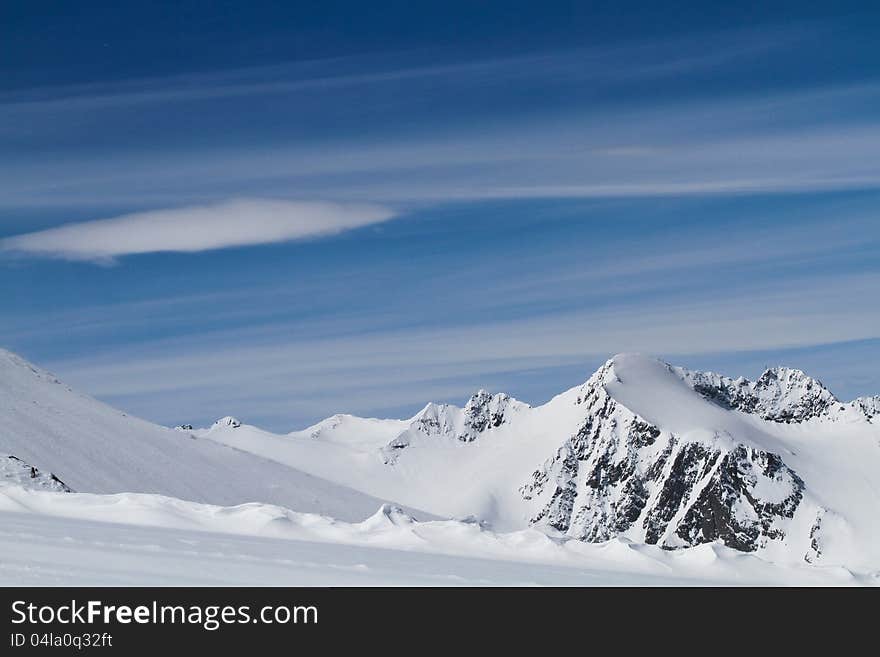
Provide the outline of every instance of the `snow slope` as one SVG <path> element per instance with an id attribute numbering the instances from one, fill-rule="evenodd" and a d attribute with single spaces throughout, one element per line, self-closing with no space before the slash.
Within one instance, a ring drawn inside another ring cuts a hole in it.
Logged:
<path id="1" fill-rule="evenodd" d="M 10 455 L 45 472 L 51 473 L 75 491 L 100 493 L 139 492 L 158 493 L 187 500 L 220 504 L 233 504 L 256 501 L 280 504 L 304 511 L 312 511 L 350 520 L 359 520 L 368 516 L 384 501 L 271 460 L 207 440 L 200 440 L 190 434 L 161 427 L 128 415 L 70 389 L 51 374 L 34 366 L 8 351 L 0 350 L 0 456 Z"/>

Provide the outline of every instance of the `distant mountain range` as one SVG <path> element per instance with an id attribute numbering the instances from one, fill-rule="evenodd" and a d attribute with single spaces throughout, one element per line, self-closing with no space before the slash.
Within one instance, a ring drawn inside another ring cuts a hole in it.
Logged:
<path id="1" fill-rule="evenodd" d="M 265 502 L 348 520 L 366 519 L 385 501 L 401 505 L 417 517 L 468 518 L 502 532 L 534 527 L 550 535 L 595 543 L 617 538 L 676 550 L 713 542 L 774 560 L 877 570 L 880 556 L 880 396 L 841 402 L 820 382 L 795 369 L 771 368 L 754 381 L 688 370 L 640 355 L 624 354 L 613 357 L 583 383 L 534 408 L 507 395 L 479 391 L 462 407 L 431 403 L 409 420 L 385 420 L 336 415 L 304 430 L 280 436 L 227 417 L 204 429 L 161 427 L 129 416 L 68 388 L 52 375 L 8 352 L 0 351 L 0 457 L 0 480 L 47 489 L 98 493 L 145 492 L 212 504 Z"/>

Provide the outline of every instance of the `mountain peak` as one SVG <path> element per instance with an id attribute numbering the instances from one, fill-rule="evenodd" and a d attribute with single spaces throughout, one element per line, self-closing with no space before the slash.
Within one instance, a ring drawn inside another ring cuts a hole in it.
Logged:
<path id="1" fill-rule="evenodd" d="M 480 433 L 488 429 L 497 427 L 504 423 L 509 410 L 528 406 L 515 400 L 508 395 L 503 393 L 492 395 L 482 389 L 470 398 L 463 411 L 464 417 L 464 426 L 457 438 L 464 442 L 470 442 L 476 439 Z"/>
<path id="2" fill-rule="evenodd" d="M 481 388 L 471 396 L 466 403 L 464 408 L 479 406 L 486 404 L 492 399 L 492 395 L 485 389 Z"/>
<path id="3" fill-rule="evenodd" d="M 774 452 L 764 449 L 758 433 L 743 419 L 707 401 L 683 380 L 679 370 L 660 360 L 636 354 L 620 354 L 609 360 L 578 392 L 579 423 L 550 458 L 534 471 L 518 491 L 534 511 L 530 521 L 588 542 L 602 542 L 621 535 L 670 549 L 720 541 L 737 550 L 753 551 L 785 536 L 783 528 L 793 516 L 803 497 L 804 484 L 799 475 Z M 703 374 L 683 371 L 685 375 L 699 378 Z"/>
<path id="4" fill-rule="evenodd" d="M 622 352 L 614 355 L 595 371 L 588 380 L 587 384 L 594 384 L 604 385 L 614 382 L 623 382 L 624 376 L 629 380 L 638 379 L 641 373 L 649 372 L 659 367 L 666 368 L 670 367 L 667 363 L 657 358 L 637 352 Z"/>
<path id="5" fill-rule="evenodd" d="M 824 388 L 825 386 L 818 380 L 810 376 L 800 369 L 783 366 L 774 366 L 766 369 L 756 381 L 757 385 L 773 385 L 777 383 L 790 385 L 799 384 Z"/>

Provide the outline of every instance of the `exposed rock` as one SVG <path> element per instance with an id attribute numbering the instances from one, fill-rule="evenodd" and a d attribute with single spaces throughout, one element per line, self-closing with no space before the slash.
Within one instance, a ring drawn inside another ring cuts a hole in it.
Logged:
<path id="1" fill-rule="evenodd" d="M 239 428 L 242 424 L 237 418 L 230 416 L 226 416 L 219 419 L 212 425 L 212 428 L 226 427 L 235 428 Z"/>
<path id="2" fill-rule="evenodd" d="M 671 549 L 717 541 L 742 551 L 753 551 L 770 540 L 783 538 L 778 520 L 792 517 L 802 498 L 804 482 L 778 455 L 735 442 L 730 436 L 716 435 L 712 440 L 685 440 L 648 423 L 612 398 L 603 386 L 616 375 L 610 362 L 584 385 L 576 402 L 585 406 L 588 413 L 582 427 L 519 489 L 523 498 L 539 504 L 531 523 L 548 526 L 587 542 L 604 541 L 619 535 Z"/>
<path id="3" fill-rule="evenodd" d="M 491 396 L 487 391 L 481 389 L 469 399 L 463 410 L 463 428 L 455 437 L 462 442 L 473 442 L 483 431 L 500 426 L 506 421 L 511 408 L 518 404 L 524 406 L 506 394 L 500 393 Z"/>
<path id="4" fill-rule="evenodd" d="M 800 370 L 781 367 L 768 368 L 754 383 L 742 377 L 734 379 L 710 372 L 695 372 L 680 368 L 671 368 L 696 391 L 706 398 L 726 408 L 754 414 L 766 420 L 778 422 L 800 422 L 827 414 L 833 408 L 840 405 L 839 400 L 819 381 L 810 377 Z"/>
<path id="5" fill-rule="evenodd" d="M 0 458 L 0 482 L 11 483 L 22 486 L 29 489 L 46 490 L 57 492 L 71 492 L 73 490 L 52 473 L 46 473 L 12 455 Z"/>
<path id="6" fill-rule="evenodd" d="M 687 546 L 720 540 L 730 547 L 744 551 L 753 551 L 770 539 L 784 538 L 783 530 L 777 526 L 780 519 L 792 518 L 803 496 L 804 483 L 798 475 L 784 464 L 778 455 L 739 444 L 734 450 L 723 455 L 719 467 L 686 513 L 676 530 L 676 534 Z M 766 491 L 770 489 L 772 493 L 757 494 L 759 489 Z"/>
<path id="7" fill-rule="evenodd" d="M 860 397 L 851 402 L 850 405 L 864 415 L 868 422 L 880 421 L 880 395 L 876 396 L 868 397 Z"/>
<path id="8" fill-rule="evenodd" d="M 819 560 L 822 554 L 821 543 L 821 539 L 822 525 L 826 511 L 825 507 L 819 507 L 817 514 L 810 531 L 810 546 L 807 552 L 804 556 L 804 560 L 809 563 L 814 563 Z"/>
<path id="9" fill-rule="evenodd" d="M 392 464 L 396 462 L 399 451 L 421 440 L 430 439 L 446 439 L 463 443 L 473 442 L 486 432 L 498 427 L 509 421 L 513 414 L 529 406 L 502 393 L 492 395 L 481 389 L 471 397 L 463 408 L 448 404 L 440 404 L 430 403 L 414 418 L 409 427 L 387 444 L 382 450 L 386 464 Z"/>

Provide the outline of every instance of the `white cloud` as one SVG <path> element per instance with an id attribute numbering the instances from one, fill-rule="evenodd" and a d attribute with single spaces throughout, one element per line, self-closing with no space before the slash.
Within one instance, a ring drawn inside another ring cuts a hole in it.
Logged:
<path id="1" fill-rule="evenodd" d="M 156 252 L 193 252 L 239 246 L 262 244 L 326 236 L 391 219 L 396 213 L 387 207 L 367 204 L 348 204 L 257 199 L 236 199 L 214 204 L 133 213 L 111 218 L 74 223 L 0 240 L 0 250 L 23 252 L 75 260 L 111 261 L 118 256 Z"/>

